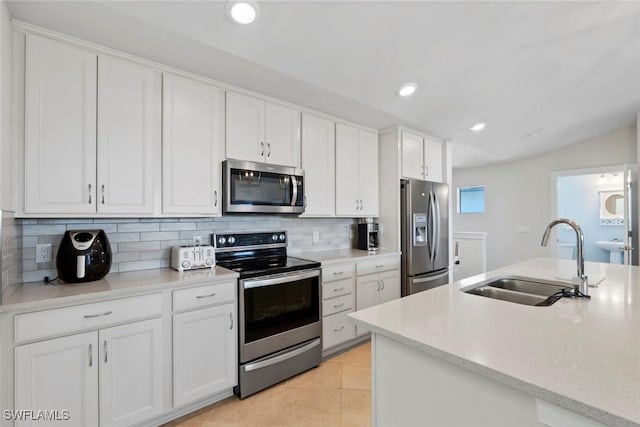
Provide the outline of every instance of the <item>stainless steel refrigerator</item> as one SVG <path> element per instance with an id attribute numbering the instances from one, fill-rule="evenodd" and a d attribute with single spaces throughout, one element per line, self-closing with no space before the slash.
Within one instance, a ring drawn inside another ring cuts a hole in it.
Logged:
<path id="1" fill-rule="evenodd" d="M 402 257 L 402 297 L 449 283 L 448 275 L 449 271 L 448 224 L 449 218 L 448 205 L 449 189 L 447 184 L 417 180 L 401 180 L 401 235 Z"/>

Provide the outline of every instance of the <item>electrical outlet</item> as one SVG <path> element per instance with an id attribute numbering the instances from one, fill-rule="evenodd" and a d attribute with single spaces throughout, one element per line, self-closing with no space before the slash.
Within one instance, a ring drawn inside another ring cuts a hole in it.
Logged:
<path id="1" fill-rule="evenodd" d="M 193 236 L 192 238 L 192 242 L 194 246 L 198 246 L 202 245 L 202 236 Z"/>
<path id="2" fill-rule="evenodd" d="M 320 233 L 317 231 L 313 231 L 312 242 L 315 243 L 319 242 L 320 238 Z"/>
<path id="3" fill-rule="evenodd" d="M 51 262 L 52 258 L 52 244 L 36 244 L 36 263 L 42 263 Z"/>

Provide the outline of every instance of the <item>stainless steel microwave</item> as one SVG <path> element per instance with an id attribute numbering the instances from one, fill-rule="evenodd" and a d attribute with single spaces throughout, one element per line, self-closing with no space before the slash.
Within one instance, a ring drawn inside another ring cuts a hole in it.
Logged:
<path id="1" fill-rule="evenodd" d="M 299 214 L 303 213 L 305 208 L 304 187 L 304 173 L 303 169 L 261 163 L 233 160 L 225 160 L 223 164 L 223 186 L 224 190 L 223 205 L 223 213 L 264 213 Z"/>

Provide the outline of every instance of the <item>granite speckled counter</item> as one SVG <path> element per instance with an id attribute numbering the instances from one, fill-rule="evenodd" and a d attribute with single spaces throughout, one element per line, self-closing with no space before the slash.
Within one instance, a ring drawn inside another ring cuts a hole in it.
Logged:
<path id="1" fill-rule="evenodd" d="M 210 269 L 196 270 L 181 272 L 168 268 L 109 274 L 100 280 L 81 284 L 58 284 L 26 283 L 9 286 L 3 291 L 0 311 L 6 312 L 45 308 L 59 305 L 83 303 L 100 299 L 126 297 L 137 293 L 164 289 L 181 285 L 193 285 L 203 283 L 212 283 L 230 280 L 236 280 L 239 274 L 221 267 Z"/>
<path id="2" fill-rule="evenodd" d="M 539 258 L 513 265 L 351 314 L 356 324 L 424 354 L 474 372 L 607 425 L 640 425 L 640 267 L 595 263 L 586 263 L 586 274 L 603 278 L 597 288 L 590 288 L 591 300 L 562 299 L 548 307 L 527 306 L 464 293 L 460 290 L 485 279 L 507 274 L 553 280 L 576 271 L 575 261 Z"/>

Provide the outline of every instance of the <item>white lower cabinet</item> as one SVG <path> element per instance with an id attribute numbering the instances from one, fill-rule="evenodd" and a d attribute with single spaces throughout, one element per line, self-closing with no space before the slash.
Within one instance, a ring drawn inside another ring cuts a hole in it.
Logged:
<path id="1" fill-rule="evenodd" d="M 400 271 L 396 269 L 389 271 L 357 277 L 356 282 L 356 310 L 360 310 L 399 298 L 401 295 L 401 282 Z M 358 327 L 355 335 L 360 336 L 370 332 L 362 328 Z"/>
<path id="2" fill-rule="evenodd" d="M 347 311 L 325 317 L 323 320 L 323 350 L 329 348 L 339 345 L 355 338 L 355 325 L 346 316 L 353 311 L 353 307 Z"/>
<path id="3" fill-rule="evenodd" d="M 186 404 L 230 388 L 237 384 L 237 366 L 236 315 L 235 302 L 173 315 L 173 389 L 174 407 Z"/>
<path id="4" fill-rule="evenodd" d="M 62 425 L 69 427 L 97 426 L 99 422 L 98 379 L 98 332 L 89 332 L 15 347 L 15 400 L 14 409 L 19 410 L 68 410 L 68 420 L 48 423 L 28 420 L 16 421 L 15 425 L 21 427 L 25 426 Z"/>
<path id="5" fill-rule="evenodd" d="M 129 426 L 162 413 L 164 386 L 162 340 L 162 321 L 158 318 L 94 331 L 17 346 L 15 350 L 15 409 L 68 411 L 69 420 L 65 422 L 64 426 Z M 16 422 L 17 426 L 48 425 L 45 421 L 24 421 Z M 61 421 L 52 421 L 52 425 L 59 425 Z"/>

